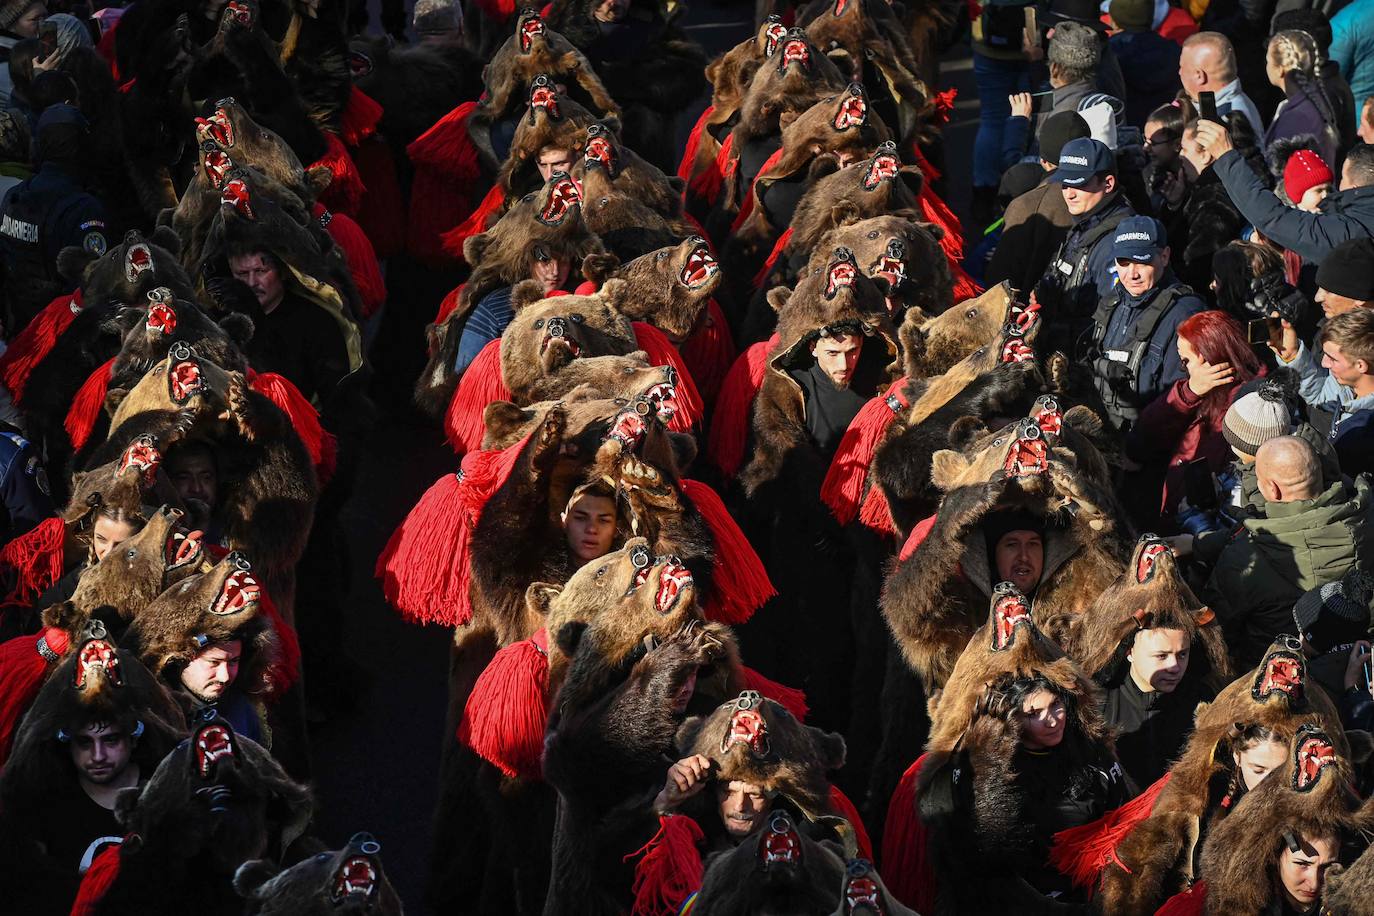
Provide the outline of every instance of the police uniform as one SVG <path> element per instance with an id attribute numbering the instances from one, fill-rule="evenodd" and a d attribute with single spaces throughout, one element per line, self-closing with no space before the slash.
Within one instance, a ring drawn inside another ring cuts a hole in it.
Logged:
<path id="1" fill-rule="evenodd" d="M 0 516 L 0 535 L 6 542 L 27 532 L 43 520 L 53 515 L 54 508 L 50 497 L 46 473 L 30 443 L 20 435 L 7 431 L 0 431 Z"/>

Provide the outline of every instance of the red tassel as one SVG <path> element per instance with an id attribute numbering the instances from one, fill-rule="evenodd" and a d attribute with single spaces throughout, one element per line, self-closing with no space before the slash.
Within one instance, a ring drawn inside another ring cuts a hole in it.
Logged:
<path id="1" fill-rule="evenodd" d="M 337 459 L 337 440 L 335 436 L 323 428 L 316 409 L 290 380 L 276 373 L 255 373 L 250 370 L 248 382 L 250 389 L 268 398 L 285 414 L 307 451 L 316 470 L 321 488 L 326 485 L 335 471 Z"/>
<path id="2" fill-rule="evenodd" d="M 119 874 L 121 861 L 121 845 L 112 845 L 104 848 L 93 860 L 89 868 L 82 878 L 77 895 L 71 909 L 71 916 L 96 916 L 103 898 L 113 886 Z"/>
<path id="3" fill-rule="evenodd" d="M 753 279 L 753 286 L 757 288 L 764 285 L 770 272 L 774 267 L 790 241 L 793 233 L 793 227 L 789 225 L 779 238 L 762 266 Z"/>
<path id="4" fill-rule="evenodd" d="M 266 672 L 267 696 L 271 700 L 282 696 L 299 679 L 301 651 L 295 628 L 283 618 L 269 594 L 265 590 L 260 597 L 260 611 L 269 622 L 277 638 L 279 653 Z"/>
<path id="5" fill-rule="evenodd" d="M 751 183 L 740 209 L 730 227 L 730 235 L 736 233 L 752 212 L 756 204 L 757 196 L 755 184 L 759 178 L 767 175 L 768 171 L 781 160 L 784 151 L 781 145 L 763 164 Z"/>
<path id="6" fill-rule="evenodd" d="M 939 181 L 941 177 L 941 172 L 931 164 L 920 148 L 919 143 L 912 142 L 911 151 L 913 159 L 922 173 L 926 183 Z"/>
<path id="7" fill-rule="evenodd" d="M 891 513 L 891 508 L 881 487 L 871 487 L 863 500 L 859 513 L 859 520 L 862 525 L 880 533 L 890 535 L 896 535 L 896 526 Z"/>
<path id="8" fill-rule="evenodd" d="M 804 690 L 788 687 L 770 679 L 748 666 L 742 666 L 744 689 L 753 690 L 785 707 L 798 721 L 804 722 L 809 711 Z"/>
<path id="9" fill-rule="evenodd" d="M 871 841 L 863 821 L 857 809 L 838 786 L 832 785 L 829 794 L 829 799 L 833 812 L 846 819 L 854 829 L 856 842 L 860 857 L 873 861 L 873 851 Z"/>
<path id="10" fill-rule="evenodd" d="M 383 107 L 355 85 L 350 88 L 349 98 L 341 114 L 340 134 L 345 144 L 355 148 L 365 139 L 375 134 L 379 120 L 383 114 Z"/>
<path id="11" fill-rule="evenodd" d="M 951 267 L 954 278 L 954 282 L 952 290 L 952 305 L 983 295 L 984 288 L 965 272 L 961 265 L 951 262 Z"/>
<path id="12" fill-rule="evenodd" d="M 737 359 L 724 380 L 717 401 L 708 439 L 707 458 L 728 478 L 733 478 L 742 465 L 754 400 L 762 385 L 767 366 L 768 354 L 778 341 L 775 333 L 768 341 L 753 344 Z"/>
<path id="13" fill-rule="evenodd" d="M 932 189 L 928 183 L 923 183 L 919 199 L 924 221 L 939 225 L 945 232 L 939 243 L 952 265 L 963 260 L 964 241 L 961 223 L 958 218 Z"/>
<path id="14" fill-rule="evenodd" d="M 753 613 L 777 593 L 754 549 L 729 513 L 718 495 L 711 487 L 694 480 L 683 480 L 682 485 L 683 493 L 701 515 L 711 533 L 713 544 L 713 573 L 712 592 L 705 604 L 704 613 L 708 620 L 734 625 L 746 622 Z"/>
<path id="15" fill-rule="evenodd" d="M 479 676 L 468 698 L 458 730 L 458 739 L 508 777 L 542 781 L 542 757 L 549 702 L 549 669 L 546 632 L 542 627 L 530 638 L 500 649 Z"/>
<path id="16" fill-rule="evenodd" d="M 481 173 L 477 151 L 471 140 L 468 129 L 468 122 L 478 106 L 474 100 L 458 105 L 407 146 L 408 157 L 417 168 L 426 167 L 435 169 L 458 181 L 476 179 Z"/>
<path id="17" fill-rule="evenodd" d="M 1207 884 L 1205 880 L 1200 880 L 1188 890 L 1178 893 L 1171 897 L 1155 912 L 1155 916 L 1203 916 L 1206 910 Z"/>
<path id="18" fill-rule="evenodd" d="M 325 130 L 322 134 L 326 142 L 327 150 L 324 156 L 307 168 L 322 166 L 328 168 L 333 178 L 320 197 L 321 202 L 331 210 L 352 215 L 357 213 L 366 189 L 354 162 L 338 136 Z"/>
<path id="19" fill-rule="evenodd" d="M 689 432 L 705 419 L 705 409 L 699 392 L 691 374 L 678 350 L 661 330 L 645 322 L 632 322 L 638 349 L 645 351 L 651 366 L 671 366 L 678 374 L 676 399 L 677 408 L 668 425 L 670 429 L 681 432 Z"/>
<path id="20" fill-rule="evenodd" d="M 317 202 L 313 215 L 317 220 L 327 212 L 330 218 L 324 228 L 342 251 L 351 276 L 360 294 L 363 319 L 370 318 L 386 300 L 387 294 L 385 283 L 376 254 L 369 239 L 360 226 L 353 218 L 343 213 L 331 213 Z"/>
<path id="21" fill-rule="evenodd" d="M 35 699 L 51 668 L 57 662 L 45 656 L 40 648 L 40 639 L 48 651 L 59 660 L 66 653 L 69 643 L 67 633 L 59 628 L 45 627 L 39 634 L 20 636 L 0 644 L 0 770 L 2 770 L 10 752 L 15 732 L 19 723 Z"/>
<path id="22" fill-rule="evenodd" d="M 58 339 L 70 326 L 82 307 L 82 292 L 79 287 L 75 292 L 58 296 L 40 311 L 14 338 L 0 357 L 0 381 L 10 393 L 15 404 L 21 405 L 29 376 L 34 368 L 48 356 Z"/>
<path id="23" fill-rule="evenodd" d="M 902 391 L 908 380 L 903 377 L 892 383 L 883 395 L 870 399 L 853 418 L 841 440 L 823 483 L 820 496 L 840 524 L 849 524 L 856 517 L 864 493 L 868 471 L 879 443 L 898 413 L 909 405 Z"/>
<path id="24" fill-rule="evenodd" d="M 444 418 L 444 427 L 447 440 L 460 455 L 479 450 L 485 433 L 483 417 L 486 406 L 495 401 L 510 401 L 512 396 L 501 377 L 500 338 L 487 343 L 466 369 L 450 402 Z"/>
<path id="25" fill-rule="evenodd" d="M 705 842 L 705 837 L 699 825 L 690 816 L 679 814 L 660 816 L 660 829 L 644 847 L 625 857 L 626 861 L 643 854 L 643 858 L 636 864 L 632 891 L 634 899 L 630 912 L 631 916 L 677 916 L 688 898 L 701 888 L 704 872 L 699 846 Z"/>
<path id="26" fill-rule="evenodd" d="M 111 359 L 95 370 L 81 386 L 74 397 L 66 417 L 64 425 L 73 448 L 79 450 L 87 443 L 103 409 L 115 358 Z"/>
<path id="27" fill-rule="evenodd" d="M 934 98 L 936 122 L 941 124 L 948 123 L 955 107 L 955 101 L 959 91 L 957 87 L 937 93 Z"/>
<path id="28" fill-rule="evenodd" d="M 447 255 L 460 261 L 464 261 L 463 245 L 466 239 L 484 232 L 494 220 L 493 218 L 505 203 L 505 193 L 499 185 L 493 185 L 476 209 L 461 223 L 454 228 L 441 234 L 441 246 Z"/>
<path id="29" fill-rule="evenodd" d="M 888 893 L 910 908 L 922 913 L 934 913 L 936 893 L 935 876 L 929 860 L 927 831 L 918 814 L 916 792 L 919 773 L 926 757 L 923 753 L 906 771 L 893 794 L 888 807 L 884 830 L 881 865 Z"/>
<path id="30" fill-rule="evenodd" d="M 697 155 L 700 149 L 701 139 L 707 122 L 714 112 L 714 105 L 708 105 L 695 124 L 687 140 L 683 155 L 676 174 L 685 182 L 690 180 Z"/>
<path id="31" fill-rule="evenodd" d="M 905 560 L 917 550 L 933 528 L 938 518 L 938 514 L 928 517 L 916 525 L 908 536 L 899 553 L 899 560 Z"/>
<path id="32" fill-rule="evenodd" d="M 434 324 L 438 325 L 444 323 L 452 313 L 459 303 L 463 289 L 466 284 L 460 284 L 449 292 L 440 303 L 439 309 L 434 320 Z"/>
<path id="33" fill-rule="evenodd" d="M 733 132 L 723 142 L 714 161 L 691 180 L 687 189 L 689 195 L 698 198 L 708 207 L 714 204 L 721 190 L 727 170 L 732 172 L 734 164 L 732 160 Z"/>
<path id="34" fill-rule="evenodd" d="M 477 102 L 466 102 L 453 109 L 407 147 L 407 154 L 414 168 L 410 200 L 407 244 L 411 254 L 427 263 L 441 263 L 448 260 L 439 238 L 461 215 L 471 213 L 474 203 L 473 193 L 483 178 L 479 157 L 468 131 L 468 121 L 477 106 Z"/>
<path id="35" fill-rule="evenodd" d="M 707 405 L 714 404 L 724 380 L 736 356 L 735 345 L 725 316 L 714 298 L 708 300 L 706 319 L 684 343 L 680 351 Z"/>
<path id="36" fill-rule="evenodd" d="M 379 135 L 373 135 L 354 148 L 352 155 L 366 188 L 361 208 L 354 218 L 373 250 L 375 258 L 379 261 L 399 255 L 406 248 L 406 210 L 392 149 Z"/>
<path id="37" fill-rule="evenodd" d="M 27 607 L 61 578 L 64 568 L 65 525 L 61 517 L 52 517 L 44 520 L 25 534 L 12 540 L 0 550 L 0 569 L 13 570 L 17 573 L 15 586 L 0 602 L 0 608 L 14 606 Z"/>
<path id="38" fill-rule="evenodd" d="M 1090 888 L 1095 885 L 1103 869 L 1114 856 L 1116 848 L 1134 827 L 1150 815 L 1161 792 L 1170 779 L 1171 772 L 1167 772 L 1140 795 L 1093 822 L 1057 832 L 1054 836 L 1049 861 L 1062 874 L 1070 878 L 1076 887 Z"/>
<path id="39" fill-rule="evenodd" d="M 517 444 L 504 450 L 473 451 L 464 456 L 459 474 L 446 474 L 430 487 L 393 534 L 378 558 L 374 574 L 381 579 L 386 599 L 410 622 L 464 627 L 471 619 L 469 544 L 487 500 L 508 478 L 515 463 L 529 441 L 528 435 Z"/>

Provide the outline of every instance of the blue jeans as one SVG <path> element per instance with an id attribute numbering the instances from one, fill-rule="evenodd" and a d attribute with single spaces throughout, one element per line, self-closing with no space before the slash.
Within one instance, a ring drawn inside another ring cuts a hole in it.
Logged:
<path id="1" fill-rule="evenodd" d="M 1001 60 L 988 57 L 973 51 L 974 70 L 980 105 L 980 121 L 974 144 L 973 183 L 975 187 L 998 187 L 1003 170 L 1001 164 L 1005 123 L 1011 114 L 1008 96 L 1016 92 L 1030 91 L 1029 63 L 1024 60 Z"/>

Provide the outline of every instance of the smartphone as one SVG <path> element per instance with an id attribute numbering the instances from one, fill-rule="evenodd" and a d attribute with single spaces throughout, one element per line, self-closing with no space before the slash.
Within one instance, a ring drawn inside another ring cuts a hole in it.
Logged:
<path id="1" fill-rule="evenodd" d="M 1253 345 L 1266 345 L 1274 339 L 1275 334 L 1280 328 L 1279 319 L 1267 317 L 1249 320 L 1247 324 L 1247 341 Z"/>
<path id="2" fill-rule="evenodd" d="M 57 39 L 56 26 L 48 28 L 40 28 L 39 39 L 43 47 L 43 58 L 50 56 L 56 50 L 57 44 Z"/>
<path id="3" fill-rule="evenodd" d="M 1206 511 L 1214 510 L 1219 506 L 1215 484 L 1207 458 L 1199 458 L 1187 463 L 1184 467 L 1185 494 L 1189 504 L 1196 509 Z"/>
<path id="4" fill-rule="evenodd" d="M 1198 105 L 1200 118 L 1214 122 L 1220 123 L 1216 108 L 1215 93 L 1211 91 L 1201 91 L 1198 97 Z"/>

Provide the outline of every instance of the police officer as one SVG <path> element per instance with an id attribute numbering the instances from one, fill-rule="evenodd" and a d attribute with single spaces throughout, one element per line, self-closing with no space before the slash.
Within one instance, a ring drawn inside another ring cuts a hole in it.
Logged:
<path id="1" fill-rule="evenodd" d="M 1109 422 L 1123 431 L 1129 429 L 1145 406 L 1186 374 L 1176 347 L 1177 327 L 1187 318 L 1206 309 L 1205 303 L 1185 284 L 1180 283 L 1169 268 L 1170 252 L 1162 223 L 1152 217 L 1131 216 L 1121 221 L 1109 242 L 1117 282 L 1111 293 L 1103 298 L 1092 319 L 1091 338 L 1086 348 L 1095 384 L 1107 410 Z"/>
<path id="2" fill-rule="evenodd" d="M 45 471 L 30 443 L 20 435 L 0 426 L 0 540 L 7 542 L 26 533 L 40 522 L 54 514 Z"/>
<path id="3" fill-rule="evenodd" d="M 0 260 L 5 270 L 8 315 L 6 327 L 15 334 L 52 298 L 71 289 L 73 282 L 60 276 L 57 267 L 58 254 L 67 246 L 77 246 L 98 257 L 107 251 L 110 235 L 105 205 L 86 188 L 85 181 L 89 171 L 84 162 L 89 144 L 89 124 L 76 106 L 58 103 L 45 109 L 38 119 L 34 147 L 36 174 L 8 191 L 0 205 Z"/>
<path id="4" fill-rule="evenodd" d="M 1115 156 L 1105 144 L 1092 138 L 1077 138 L 1062 146 L 1056 169 L 1047 180 L 1059 184 L 1073 224 L 1035 289 L 1035 297 L 1045 311 L 1052 339 L 1077 340 L 1087 328 L 1098 301 L 1112 291 L 1112 233 L 1120 222 L 1134 213 L 1130 205 L 1118 191 Z"/>

